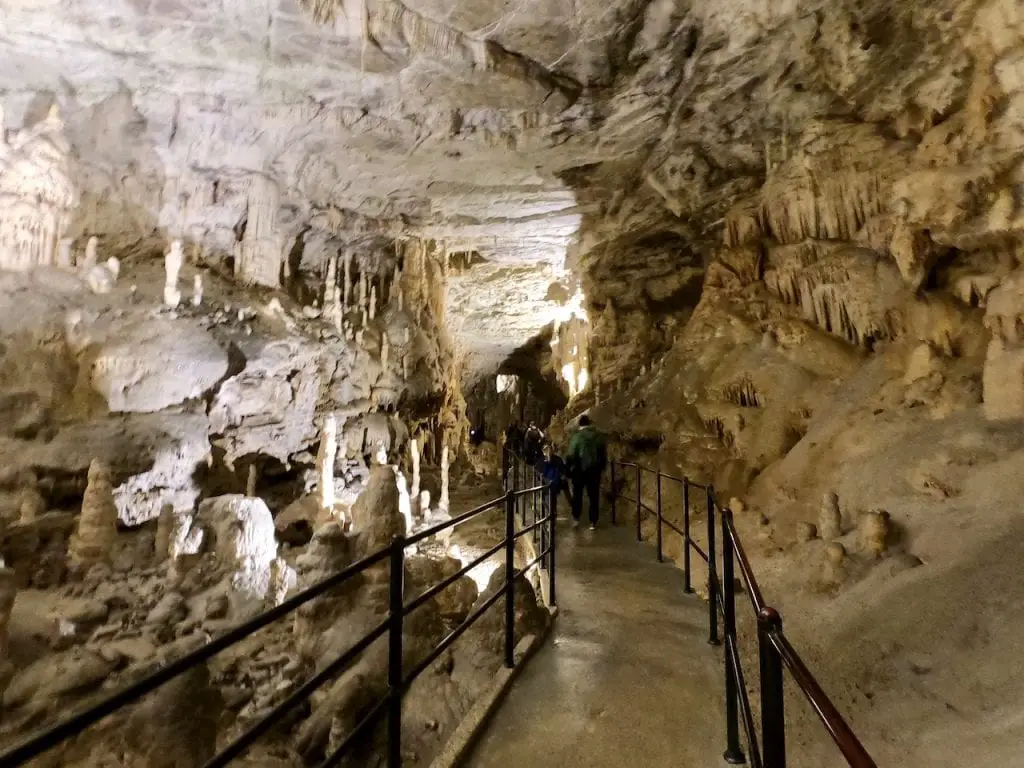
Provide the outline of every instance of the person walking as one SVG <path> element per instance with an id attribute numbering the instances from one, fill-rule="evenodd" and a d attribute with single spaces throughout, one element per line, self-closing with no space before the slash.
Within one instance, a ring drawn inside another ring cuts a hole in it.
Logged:
<path id="1" fill-rule="evenodd" d="M 532 465 L 537 463 L 542 457 L 542 450 L 543 434 L 537 426 L 535 422 L 531 422 L 525 433 L 523 453 L 525 461 Z"/>
<path id="2" fill-rule="evenodd" d="M 551 487 L 550 499 L 551 507 L 550 512 L 557 517 L 557 499 L 560 492 L 565 492 L 571 504 L 572 497 L 568 493 L 567 467 L 563 459 L 555 453 L 551 444 L 547 442 L 543 448 L 543 456 L 536 466 L 542 476 L 545 483 L 550 483 Z"/>
<path id="3" fill-rule="evenodd" d="M 578 526 L 582 512 L 583 498 L 584 491 L 588 495 L 590 529 L 595 531 L 599 515 L 601 478 L 607 461 L 607 452 L 604 440 L 592 424 L 588 415 L 582 415 L 579 420 L 580 428 L 571 438 L 568 455 L 568 463 L 573 486 L 572 501 L 572 513 L 574 520 L 574 527 Z"/>

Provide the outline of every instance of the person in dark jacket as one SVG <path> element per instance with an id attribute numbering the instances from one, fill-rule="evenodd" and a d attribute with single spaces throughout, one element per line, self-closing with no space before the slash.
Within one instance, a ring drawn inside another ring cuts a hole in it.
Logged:
<path id="1" fill-rule="evenodd" d="M 588 497 L 590 530 L 596 529 L 599 513 L 601 478 L 607 462 L 606 446 L 603 438 L 591 423 L 589 416 L 584 415 L 579 418 L 580 429 L 571 437 L 568 456 L 568 464 L 573 487 L 572 493 L 574 526 L 578 525 L 582 513 L 583 495 L 585 491 Z"/>
<path id="2" fill-rule="evenodd" d="M 524 440 L 523 456 L 527 463 L 532 465 L 538 462 L 542 457 L 542 450 L 543 434 L 534 422 L 531 422 L 525 433 Z"/>
<path id="3" fill-rule="evenodd" d="M 569 492 L 568 472 L 564 460 L 554 452 L 552 445 L 548 443 L 543 446 L 543 458 L 537 463 L 537 470 L 542 475 L 544 483 L 550 483 L 552 487 L 551 501 L 552 505 L 552 513 L 556 513 L 558 495 L 564 492 L 571 506 L 572 498 Z"/>

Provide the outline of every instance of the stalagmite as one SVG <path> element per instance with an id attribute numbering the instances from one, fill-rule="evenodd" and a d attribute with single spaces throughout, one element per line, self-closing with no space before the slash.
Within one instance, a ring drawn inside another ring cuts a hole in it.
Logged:
<path id="1" fill-rule="evenodd" d="M 421 516 L 426 516 L 430 510 L 430 494 L 429 490 L 422 490 L 419 495 L 419 512 Z"/>
<path id="2" fill-rule="evenodd" d="M 87 242 L 84 259 L 82 266 L 85 271 L 97 265 L 98 261 L 98 238 L 95 236 L 91 236 Z"/>
<path id="3" fill-rule="evenodd" d="M 86 282 L 94 294 L 106 294 L 111 292 L 117 280 L 120 270 L 120 263 L 117 258 L 111 257 L 103 264 L 94 265 L 85 274 Z"/>
<path id="4" fill-rule="evenodd" d="M 318 498 L 321 509 L 333 512 L 335 502 L 334 479 L 334 467 L 337 451 L 337 423 L 333 413 L 328 413 L 324 420 L 316 463 L 318 475 Z"/>
<path id="5" fill-rule="evenodd" d="M 257 471 L 255 464 L 250 464 L 248 468 L 248 474 L 246 488 L 246 496 L 251 498 L 256 496 Z"/>
<path id="6" fill-rule="evenodd" d="M 418 438 L 414 438 L 409 442 L 412 467 L 412 482 L 410 490 L 410 495 L 414 501 L 418 501 L 420 490 L 420 452 Z"/>
<path id="7" fill-rule="evenodd" d="M 375 285 L 371 290 L 369 304 L 369 320 L 374 320 L 376 316 L 377 302 L 377 290 Z"/>
<path id="8" fill-rule="evenodd" d="M 386 329 L 382 334 L 380 358 L 382 368 L 386 369 L 388 364 L 390 345 Z"/>
<path id="9" fill-rule="evenodd" d="M 193 280 L 193 289 L 192 304 L 195 308 L 201 306 L 203 295 L 203 286 L 202 275 L 196 274 Z"/>
<path id="10" fill-rule="evenodd" d="M 398 294 L 398 307 L 399 311 L 404 311 L 404 289 L 399 285 Z"/>
<path id="11" fill-rule="evenodd" d="M 173 308 L 177 307 L 181 300 L 181 293 L 177 286 L 179 275 L 184 259 L 184 255 L 181 240 L 175 239 L 171 244 L 170 248 L 165 255 L 164 263 L 165 273 L 165 283 L 163 291 L 164 304 Z"/>
<path id="12" fill-rule="evenodd" d="M 94 459 L 90 465 L 88 473 L 88 482 L 83 498 L 81 511 L 76 531 L 69 541 L 68 553 L 72 563 L 78 565 L 85 565 L 110 559 L 117 534 L 117 508 L 114 501 L 110 471 L 101 461 Z"/>
<path id="13" fill-rule="evenodd" d="M 450 470 L 449 461 L 449 449 L 446 436 L 442 445 L 440 466 L 441 470 L 441 480 L 440 495 L 438 503 L 439 508 L 445 511 L 449 510 L 449 474 Z"/>
<path id="14" fill-rule="evenodd" d="M 403 376 L 404 380 L 408 381 L 410 377 L 410 363 L 408 355 L 403 355 L 402 361 L 403 369 Z"/>
<path id="15" fill-rule="evenodd" d="M 364 311 L 367 309 L 368 293 L 367 275 L 365 270 L 360 271 L 359 286 L 359 305 Z"/>

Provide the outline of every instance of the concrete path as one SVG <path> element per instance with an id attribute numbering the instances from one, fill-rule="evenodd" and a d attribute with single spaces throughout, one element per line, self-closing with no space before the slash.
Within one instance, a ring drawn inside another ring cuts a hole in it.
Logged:
<path id="1" fill-rule="evenodd" d="M 722 666 L 720 651 L 707 645 L 707 604 L 682 592 L 682 571 L 669 564 L 657 564 L 652 547 L 636 543 L 624 527 L 574 531 L 560 519 L 557 595 L 560 612 L 553 636 L 528 664 L 466 764 L 475 768 L 624 768 L 702 768 L 723 765 L 724 729 Z"/>

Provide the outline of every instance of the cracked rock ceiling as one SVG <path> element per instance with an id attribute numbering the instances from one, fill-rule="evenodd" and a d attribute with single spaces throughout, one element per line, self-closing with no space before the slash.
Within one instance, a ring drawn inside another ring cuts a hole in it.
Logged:
<path id="1" fill-rule="evenodd" d="M 8 129 L 39 119 L 54 100 L 60 103 L 78 165 L 82 198 L 72 234 L 100 233 L 106 244 L 125 246 L 183 235 L 223 251 L 241 212 L 231 200 L 231 186 L 252 173 L 274 178 L 292 235 L 325 215 L 390 235 L 436 238 L 453 251 L 477 252 L 483 290 L 475 291 L 473 269 L 452 292 L 449 311 L 476 367 L 492 366 L 552 318 L 558 306 L 544 298 L 565 264 L 587 266 L 607 256 L 629 263 L 629 240 L 667 232 L 696 252 L 720 236 L 724 211 L 764 179 L 765 152 L 824 116 L 886 124 L 911 110 L 938 120 L 962 103 L 978 46 L 999 47 L 983 30 L 1011 29 L 1020 15 L 1010 0 L 921 2 L 746 0 L 148 0 L 5 0 L 0 3 L 0 90 Z M 502 309 L 502 280 L 515 291 L 517 307 Z M 600 301 L 601 285 L 587 287 Z"/>

